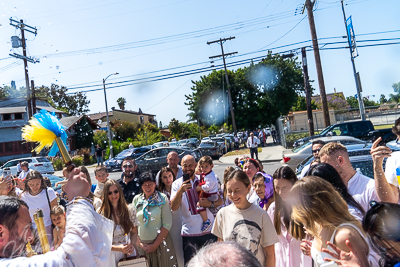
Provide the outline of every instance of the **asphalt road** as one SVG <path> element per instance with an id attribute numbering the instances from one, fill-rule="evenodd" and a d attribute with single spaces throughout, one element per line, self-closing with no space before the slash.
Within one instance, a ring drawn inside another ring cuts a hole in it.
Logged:
<path id="1" fill-rule="evenodd" d="M 219 160 L 214 160 L 214 167 L 213 169 L 222 182 L 223 178 L 223 174 L 225 169 L 230 166 L 234 166 L 229 164 L 224 164 L 218 161 Z M 269 163 L 263 163 L 264 171 L 272 176 L 272 175 L 276 169 L 277 169 L 281 166 L 279 162 L 271 162 Z M 119 179 L 121 177 L 121 173 L 120 171 L 116 172 L 117 171 L 109 173 L 109 178 L 115 180 Z M 93 175 L 92 180 L 95 185 L 97 181 L 98 180 L 94 179 L 94 173 Z"/>

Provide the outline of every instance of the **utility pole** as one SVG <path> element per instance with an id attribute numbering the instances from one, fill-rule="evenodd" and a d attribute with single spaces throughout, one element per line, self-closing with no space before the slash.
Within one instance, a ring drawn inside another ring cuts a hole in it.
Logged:
<path id="1" fill-rule="evenodd" d="M 20 28 L 21 32 L 21 40 L 16 36 L 12 36 L 12 47 L 17 48 L 22 47 L 23 52 L 23 56 L 15 53 L 9 55 L 19 59 L 23 59 L 24 63 L 25 77 L 27 96 L 27 100 L 28 114 L 29 118 L 32 118 L 34 110 L 32 101 L 31 92 L 29 84 L 28 65 L 28 61 L 32 63 L 40 62 L 39 60 L 28 57 L 27 58 L 26 49 L 25 31 L 32 32 L 36 37 L 37 33 L 37 29 L 23 23 L 23 20 L 17 21 L 10 18 L 10 25 L 16 27 L 17 29 Z"/>
<path id="2" fill-rule="evenodd" d="M 346 32 L 348 42 L 350 51 L 350 55 L 353 69 L 354 77 L 355 78 L 359 107 L 361 120 L 366 120 L 366 116 L 365 111 L 364 104 L 362 96 L 362 91 L 360 78 L 359 74 L 356 70 L 354 59 L 355 57 L 353 51 L 353 49 L 356 49 L 355 46 L 355 38 L 354 41 L 354 48 L 353 48 L 352 41 L 351 42 L 353 35 L 352 37 L 351 32 L 349 37 L 349 30 L 348 28 L 350 26 L 348 25 L 345 13 L 343 0 L 341 0 L 341 2 Z"/>
<path id="3" fill-rule="evenodd" d="M 321 61 L 319 52 L 318 41 L 315 26 L 314 18 L 312 9 L 314 4 L 316 0 L 315 0 L 311 4 L 311 0 L 305 0 L 305 7 L 306 7 L 309 20 L 310 29 L 312 38 L 313 48 L 316 65 L 320 95 L 322 107 L 324 122 L 326 127 L 330 125 L 330 121 L 329 112 L 326 95 L 323 75 Z M 304 14 L 304 8 L 303 11 Z"/>
<path id="4" fill-rule="evenodd" d="M 304 83 L 306 96 L 307 114 L 309 128 L 309 132 L 310 136 L 314 136 L 314 127 L 312 114 L 311 101 L 311 93 L 309 81 L 308 70 L 306 52 L 306 48 L 304 47 L 301 49 L 302 53 L 302 61 L 303 69 Z"/>
<path id="5" fill-rule="evenodd" d="M 36 94 L 35 89 L 34 80 L 31 80 L 32 96 L 32 113 L 35 114 L 36 112 Z"/>
<path id="6" fill-rule="evenodd" d="M 209 57 L 211 59 L 219 57 L 222 57 L 224 66 L 225 74 L 226 81 L 227 85 L 228 99 L 230 107 L 230 111 L 232 120 L 232 124 L 235 135 L 237 132 L 236 124 L 235 120 L 235 116 L 232 103 L 231 90 L 226 66 L 225 57 L 226 56 L 232 55 L 238 53 L 236 52 L 225 54 L 223 48 L 223 42 L 227 40 L 235 39 L 235 37 L 228 37 L 230 38 L 226 38 L 213 41 L 209 42 L 207 42 L 208 45 L 219 42 L 221 47 L 222 54 L 220 55 Z"/>

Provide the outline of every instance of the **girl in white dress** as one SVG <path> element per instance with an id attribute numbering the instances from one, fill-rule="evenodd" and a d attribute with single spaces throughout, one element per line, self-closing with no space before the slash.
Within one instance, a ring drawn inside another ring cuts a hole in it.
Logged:
<path id="1" fill-rule="evenodd" d="M 102 198 L 102 204 L 98 211 L 98 213 L 111 220 L 115 223 L 114 227 L 113 240 L 110 257 L 107 266 L 117 266 L 118 262 L 126 255 L 136 255 L 136 248 L 138 248 L 138 231 L 137 227 L 139 223 L 137 220 L 135 207 L 131 204 L 127 206 L 121 186 L 115 180 L 109 180 L 105 183 Z"/>

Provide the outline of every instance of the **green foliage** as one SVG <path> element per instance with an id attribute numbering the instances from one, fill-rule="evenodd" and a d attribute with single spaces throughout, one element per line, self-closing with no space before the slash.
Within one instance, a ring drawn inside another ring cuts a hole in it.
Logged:
<path id="1" fill-rule="evenodd" d="M 129 138 L 134 139 L 140 129 L 143 128 L 141 124 L 136 122 L 132 122 L 115 120 L 112 124 L 112 129 L 114 133 L 115 131 L 115 139 L 119 141 L 124 141 L 128 139 Z"/>
<path id="2" fill-rule="evenodd" d="M 388 102 L 388 101 L 385 96 L 384 94 L 381 94 L 379 102 L 381 103 L 379 104 L 384 104 Z"/>
<path id="3" fill-rule="evenodd" d="M 83 117 L 75 126 L 75 133 L 76 131 L 75 139 L 76 147 L 77 149 L 86 148 L 91 148 L 91 147 L 93 143 L 93 131 L 86 118 L 87 117 Z"/>
<path id="4" fill-rule="evenodd" d="M 303 133 L 291 133 L 285 134 L 286 144 L 287 144 L 287 148 L 289 148 L 293 147 L 294 142 L 299 139 L 306 137 L 310 137 L 309 132 L 305 132 Z"/>
<path id="5" fill-rule="evenodd" d="M 363 97 L 364 107 L 377 107 L 375 108 L 379 107 L 379 103 L 376 102 L 372 100 L 368 100 L 370 99 L 367 97 Z"/>
<path id="6" fill-rule="evenodd" d="M 59 157 L 52 157 L 54 158 L 50 158 L 50 160 L 52 163 L 55 170 L 58 171 L 63 169 L 64 165 L 63 159 Z"/>
<path id="7" fill-rule="evenodd" d="M 307 106 L 306 99 L 304 96 L 298 95 L 297 100 L 297 101 L 293 107 L 292 108 L 293 111 L 302 111 L 307 110 Z M 311 100 L 311 106 L 312 110 L 314 110 L 318 108 L 318 106 L 315 100 Z"/>
<path id="8" fill-rule="evenodd" d="M 108 139 L 107 132 L 103 130 L 99 130 L 95 132 L 93 136 L 93 142 L 95 147 L 98 145 L 96 144 L 100 145 L 101 148 L 105 149 L 107 147 L 108 143 Z"/>
<path id="9" fill-rule="evenodd" d="M 179 138 L 179 137 L 182 133 L 182 129 L 181 125 L 178 120 L 177 121 L 174 117 L 170 122 L 168 127 L 170 131 L 172 137 Z"/>
<path id="10" fill-rule="evenodd" d="M 297 100 L 297 94 L 304 90 L 302 70 L 298 61 L 294 58 L 283 59 L 280 55 L 273 55 L 270 51 L 267 56 L 261 62 L 233 71 L 228 71 L 229 80 L 231 87 L 232 103 L 235 113 L 237 129 L 249 129 L 272 124 L 280 115 L 288 113 Z M 231 125 L 230 114 L 227 103 L 227 97 L 226 84 L 224 80 L 224 70 L 219 71 L 214 71 L 206 76 L 202 76 L 199 81 L 193 81 L 192 93 L 184 96 L 187 98 L 185 104 L 189 106 L 190 113 L 188 115 L 191 121 L 199 121 L 201 125 L 208 127 L 212 125 L 222 126 L 226 120 Z"/>
<path id="11" fill-rule="evenodd" d="M 125 110 L 126 99 L 122 97 L 121 97 L 117 99 L 117 103 L 118 105 L 121 110 Z"/>
<path id="12" fill-rule="evenodd" d="M 348 104 L 349 104 L 351 108 L 359 108 L 358 99 L 353 96 L 349 96 L 351 97 L 347 97 L 346 100 Z"/>
<path id="13" fill-rule="evenodd" d="M 335 93 L 335 94 L 327 96 L 327 99 L 328 107 L 335 110 L 348 110 L 352 107 L 351 106 L 342 94 Z M 317 100 L 316 103 L 319 106 L 321 106 L 320 100 Z"/>
<path id="14" fill-rule="evenodd" d="M 82 156 L 83 158 L 83 163 L 84 165 L 88 165 L 92 164 L 92 159 L 90 153 L 91 153 L 91 149 L 89 148 L 84 148 L 77 150 L 77 154 Z"/>
<path id="15" fill-rule="evenodd" d="M 219 127 L 215 125 L 211 125 L 213 126 L 210 126 L 208 130 L 210 134 L 218 134 L 219 132 Z"/>
<path id="16" fill-rule="evenodd" d="M 393 83 L 392 87 L 393 89 L 396 93 L 400 93 L 400 82 L 396 83 Z"/>
<path id="17" fill-rule="evenodd" d="M 77 167 L 82 166 L 83 164 L 83 156 L 79 155 L 75 155 L 77 156 L 73 156 L 72 159 L 72 163 Z"/>

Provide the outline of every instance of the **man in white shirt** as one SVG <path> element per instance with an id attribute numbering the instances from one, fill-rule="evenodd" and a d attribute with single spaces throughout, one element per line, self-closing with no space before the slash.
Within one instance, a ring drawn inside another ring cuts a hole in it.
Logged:
<path id="1" fill-rule="evenodd" d="M 201 230 L 203 223 L 201 216 L 197 210 L 197 202 L 202 207 L 206 208 L 220 206 L 222 202 L 221 198 L 212 203 L 206 199 L 198 199 L 198 195 L 196 188 L 199 183 L 199 179 L 195 174 L 195 170 L 197 163 L 192 155 L 186 155 L 182 160 L 182 169 L 185 177 L 187 176 L 188 180 L 184 181 L 184 177 L 180 177 L 173 182 L 171 196 L 171 209 L 174 211 L 180 210 L 182 217 L 182 227 L 181 231 L 184 257 L 184 264 L 187 264 L 192 257 L 196 254 L 196 249 L 200 248 L 209 242 L 214 242 L 218 239 L 208 231 L 202 232 Z M 207 215 L 210 219 L 212 224 L 214 220 L 214 217 L 211 212 L 207 209 Z"/>
<path id="2" fill-rule="evenodd" d="M 343 182 L 347 187 L 349 192 L 358 203 L 363 207 L 364 211 L 367 211 L 370 207 L 369 203 L 372 199 L 378 201 L 380 200 L 379 196 L 381 192 L 376 184 L 375 180 L 363 175 L 355 170 L 351 164 L 348 154 L 347 149 L 344 145 L 334 142 L 330 142 L 322 147 L 322 148 L 319 152 L 321 163 L 325 163 L 329 164 L 335 168 L 338 172 Z"/>
<path id="3" fill-rule="evenodd" d="M 33 256 L 29 258 L 23 257 L 26 243 L 32 237 L 31 226 L 32 223 L 26 203 L 14 197 L 6 196 L 0 196 L 0 266 L 4 267 L 33 266 L 37 267 L 54 266 L 92 266 L 90 267 L 102 266 L 106 267 L 106 263 L 111 251 L 113 226 L 113 222 L 107 219 L 95 212 L 90 201 L 82 197 L 88 195 L 90 191 L 90 185 L 84 175 L 77 168 L 70 174 L 68 182 L 64 188 L 68 196 L 71 201 L 68 203 L 67 214 L 66 234 L 60 247 L 56 250 L 48 252 L 45 254 Z"/>
<path id="4" fill-rule="evenodd" d="M 258 159 L 258 146 L 260 143 L 259 139 L 255 136 L 254 136 L 253 132 L 251 132 L 249 138 L 247 140 L 247 146 L 250 150 L 251 156 L 251 158 L 255 159 Z M 254 158 L 254 153 L 256 157 L 257 158 Z"/>
<path id="5" fill-rule="evenodd" d="M 182 177 L 183 173 L 182 171 L 182 167 L 178 165 L 180 160 L 177 152 L 173 151 L 169 153 L 168 152 L 167 159 L 168 167 L 174 172 L 175 176 L 175 178 Z M 159 181 L 160 171 L 159 171 L 156 176 L 156 182 L 157 186 L 159 185 Z"/>

